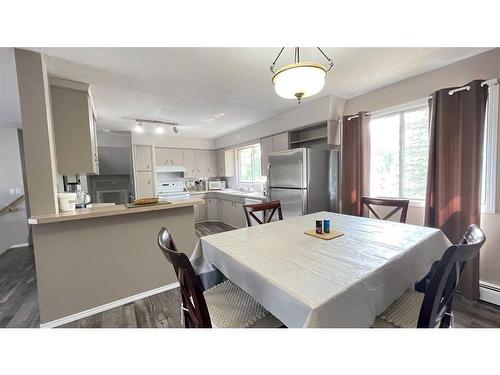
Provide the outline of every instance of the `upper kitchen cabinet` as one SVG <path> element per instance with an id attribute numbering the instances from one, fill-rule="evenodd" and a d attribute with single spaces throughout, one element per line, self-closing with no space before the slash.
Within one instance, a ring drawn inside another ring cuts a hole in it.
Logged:
<path id="1" fill-rule="evenodd" d="M 152 146 L 146 145 L 134 145 L 135 153 L 135 171 L 152 171 L 153 162 L 152 153 Z"/>
<path id="2" fill-rule="evenodd" d="M 235 150 L 218 150 L 216 155 L 217 163 L 217 177 L 230 177 L 235 175 Z"/>
<path id="3" fill-rule="evenodd" d="M 283 151 L 289 149 L 289 134 L 288 132 L 284 132 L 273 136 L 273 152 Z"/>
<path id="4" fill-rule="evenodd" d="M 184 177 L 189 178 L 194 178 L 207 177 L 207 169 L 206 150 L 184 150 L 184 164 L 185 168 Z"/>
<path id="5" fill-rule="evenodd" d="M 289 149 L 289 136 L 288 132 L 284 132 L 276 135 L 263 138 L 260 140 L 261 152 L 261 172 L 263 176 L 267 176 L 268 168 L 268 157 L 270 153 L 287 150 Z"/>
<path id="6" fill-rule="evenodd" d="M 52 113 L 58 170 L 59 174 L 99 174 L 99 167 L 96 128 L 96 117 L 89 85 L 84 83 L 54 78 L 50 82 Z"/>
<path id="7" fill-rule="evenodd" d="M 207 177 L 218 177 L 219 175 L 217 165 L 217 156 L 215 151 L 206 151 L 206 163 Z"/>
<path id="8" fill-rule="evenodd" d="M 184 166 L 184 161 L 183 150 L 181 149 L 170 148 L 160 147 L 155 147 L 155 164 L 158 166 Z"/>

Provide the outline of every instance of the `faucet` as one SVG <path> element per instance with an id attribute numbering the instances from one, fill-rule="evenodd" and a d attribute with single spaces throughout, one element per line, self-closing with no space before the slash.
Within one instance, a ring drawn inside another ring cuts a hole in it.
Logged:
<path id="1" fill-rule="evenodd" d="M 242 191 L 250 193 L 256 191 L 253 188 L 245 185 L 240 185 L 240 190 L 242 190 Z"/>

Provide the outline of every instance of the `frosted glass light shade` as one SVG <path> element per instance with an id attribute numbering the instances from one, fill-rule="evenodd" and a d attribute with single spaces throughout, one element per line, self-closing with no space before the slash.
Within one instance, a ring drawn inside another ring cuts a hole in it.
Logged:
<path id="1" fill-rule="evenodd" d="M 276 93 L 283 98 L 294 99 L 299 99 L 314 95 L 321 91 L 325 84 L 326 70 L 321 64 L 309 63 L 305 62 L 303 63 L 291 64 L 280 69 L 274 76 L 272 80 Z"/>

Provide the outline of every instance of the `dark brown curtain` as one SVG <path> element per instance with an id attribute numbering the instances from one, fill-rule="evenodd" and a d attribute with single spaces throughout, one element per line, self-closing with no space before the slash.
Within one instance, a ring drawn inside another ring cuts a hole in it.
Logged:
<path id="1" fill-rule="evenodd" d="M 369 125 L 370 117 L 364 112 L 360 112 L 358 116 L 349 120 L 349 116 L 344 116 L 342 126 L 342 213 L 353 215 L 362 216 L 362 209 L 360 199 L 362 195 L 368 195 L 369 189 L 370 161 L 370 138 Z"/>
<path id="2" fill-rule="evenodd" d="M 470 224 L 479 224 L 480 218 L 481 180 L 483 148 L 483 139 L 487 94 L 487 86 L 481 87 L 482 80 L 476 80 L 469 83 L 470 90 L 459 91 L 449 96 L 449 91 L 455 88 L 447 88 L 435 92 L 430 100 L 430 142 L 425 217 L 425 225 L 441 229 L 453 243 L 457 243 Z M 462 293 L 467 298 L 476 300 L 479 296 L 479 256 L 465 266 L 462 282 Z"/>

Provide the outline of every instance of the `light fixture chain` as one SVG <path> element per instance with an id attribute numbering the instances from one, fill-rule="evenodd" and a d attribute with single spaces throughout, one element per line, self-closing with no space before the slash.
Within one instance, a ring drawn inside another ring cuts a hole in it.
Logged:
<path id="1" fill-rule="evenodd" d="M 282 47 L 274 61 L 270 67 L 270 71 L 274 74 L 275 74 L 274 69 L 274 67 L 277 61 L 281 55 L 285 47 Z"/>
<path id="2" fill-rule="evenodd" d="M 331 70 L 333 66 L 334 65 L 332 60 L 328 57 L 320 47 L 316 47 L 327 60 L 329 63 L 329 69 L 328 67 L 327 72 Z"/>

